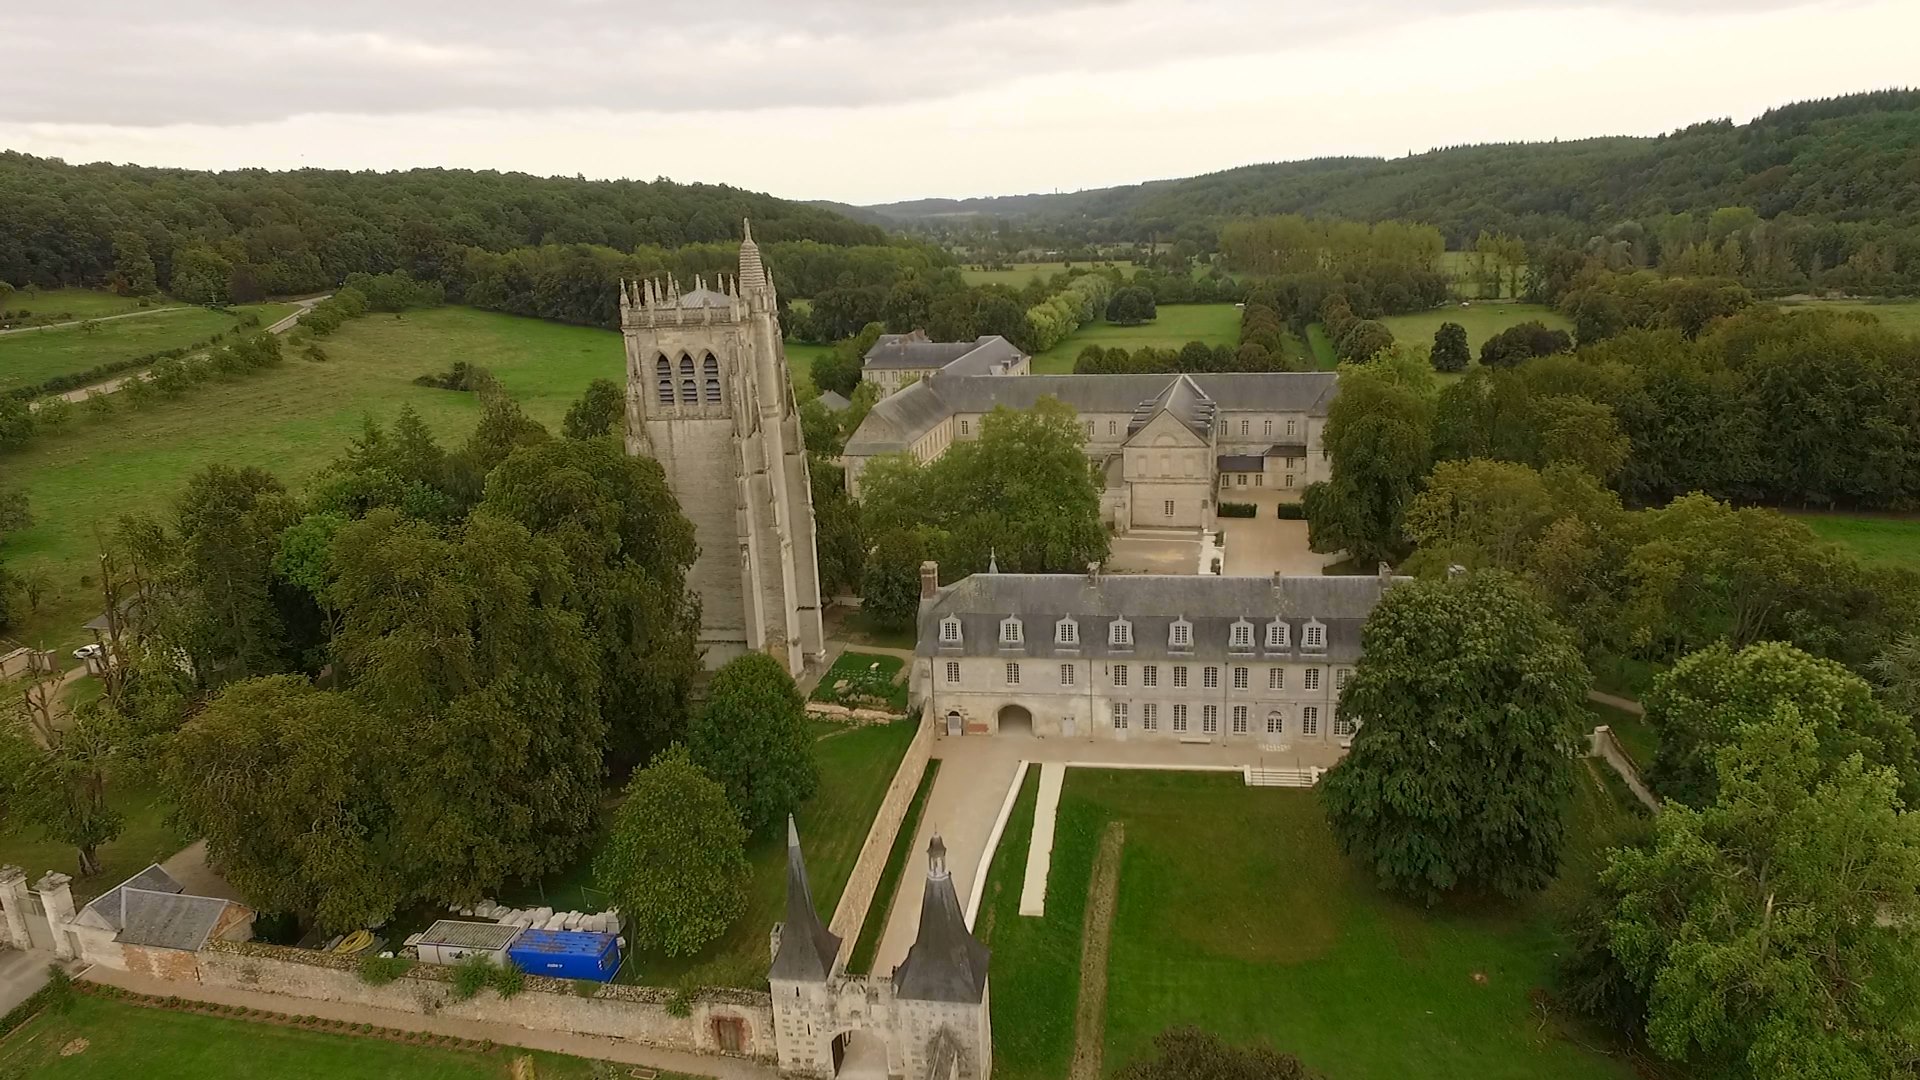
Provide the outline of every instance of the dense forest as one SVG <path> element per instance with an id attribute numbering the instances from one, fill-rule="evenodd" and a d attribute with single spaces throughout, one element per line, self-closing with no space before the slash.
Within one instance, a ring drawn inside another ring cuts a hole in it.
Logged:
<path id="1" fill-rule="evenodd" d="M 1087 244 L 1182 240 L 1211 251 L 1222 223 L 1247 216 L 1293 213 L 1368 222 L 1400 220 L 1438 227 L 1451 250 L 1471 248 L 1483 231 L 1572 246 L 1626 240 L 1642 265 L 1653 265 L 1709 238 L 1710 216 L 1726 207 L 1750 210 L 1791 265 L 1778 268 L 1811 277 L 1860 256 L 1871 271 L 1900 275 L 1909 285 L 1920 272 L 1920 90 L 1890 90 L 1778 107 L 1743 125 L 1713 120 L 1654 138 L 1621 137 L 1452 147 L 1397 159 L 1341 158 L 1254 165 L 1196 177 L 1064 194 L 957 200 L 923 200 L 866 208 L 861 217 L 936 235 L 951 242 L 990 246 L 996 242 L 1064 248 Z"/>

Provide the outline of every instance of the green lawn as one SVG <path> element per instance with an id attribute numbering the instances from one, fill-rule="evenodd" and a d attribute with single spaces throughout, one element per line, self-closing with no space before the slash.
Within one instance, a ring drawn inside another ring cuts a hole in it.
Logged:
<path id="1" fill-rule="evenodd" d="M 234 326 L 235 317 L 204 308 L 188 307 L 95 323 L 0 335 L 0 392 L 39 383 L 54 376 L 65 375 L 167 349 L 187 346 Z M 264 327 L 296 309 L 291 304 L 236 305 L 233 312 L 258 314 Z"/>
<path id="2" fill-rule="evenodd" d="M 1032 367 L 1035 374 L 1070 373 L 1074 361 L 1085 346 L 1122 347 L 1130 350 L 1148 346 L 1176 349 L 1191 341 L 1198 340 L 1210 345 L 1237 345 L 1239 338 L 1239 308 L 1233 304 L 1160 305 L 1155 322 L 1137 326 L 1116 326 L 1100 320 L 1080 328 L 1056 346 L 1034 357 Z"/>
<path id="3" fill-rule="evenodd" d="M 26 310 L 30 312 L 29 319 L 37 323 L 44 317 L 54 317 L 51 321 L 96 318 L 142 310 L 141 298 L 120 296 L 107 291 L 75 288 L 37 289 L 15 292 L 6 299 L 4 306 L 9 311 Z M 155 308 L 173 306 L 179 303 L 169 297 L 156 295 L 147 299 L 147 307 Z"/>
<path id="4" fill-rule="evenodd" d="M 144 1080 L 337 1080 L 341 1078 L 405 1077 L 409 1080 L 506 1080 L 515 1059 L 530 1055 L 541 1080 L 582 1080 L 595 1075 L 593 1063 L 581 1058 L 509 1048 L 488 1052 L 410 1045 L 382 1039 L 299 1029 L 289 1026 L 134 1005 L 81 994 L 64 1014 L 43 1012 L 0 1045 L 0 1075 L 70 1080 L 140 1077 Z"/>
<path id="5" fill-rule="evenodd" d="M 907 704 L 908 689 L 904 683 L 895 681 L 905 663 L 901 657 L 848 651 L 841 654 L 821 679 L 811 696 L 814 701 L 849 704 L 845 699 L 860 695 L 883 697 L 895 708 L 904 709 Z M 835 688 L 841 680 L 849 683 L 844 691 Z"/>
<path id="6" fill-rule="evenodd" d="M 913 857 L 917 830 L 926 802 L 937 778 L 941 762 L 938 758 L 928 761 L 897 832 L 881 877 L 846 968 L 851 973 L 870 973 L 879 942 L 890 916 L 890 910 L 909 861 Z"/>
<path id="7" fill-rule="evenodd" d="M 0 864 L 19 866 L 27 872 L 29 883 L 37 882 L 47 870 L 56 870 L 74 877 L 72 889 L 76 904 L 83 904 L 152 864 L 163 861 L 192 842 L 179 834 L 164 821 L 167 810 L 156 789 L 130 786 L 111 790 L 108 801 L 125 817 L 121 836 L 98 849 L 104 867 L 100 874 L 87 878 L 78 877 L 77 852 L 71 845 L 44 840 L 39 828 L 30 826 L 0 834 Z"/>
<path id="8" fill-rule="evenodd" d="M 814 745 L 822 782 L 816 795 L 796 814 L 814 898 L 823 921 L 830 920 L 879 806 L 913 736 L 916 721 L 906 720 L 887 725 L 848 729 L 837 725 Z M 750 841 L 748 853 L 753 873 L 747 910 L 724 935 L 692 958 L 637 953 L 627 958 L 620 981 L 675 986 L 685 979 L 701 985 L 763 987 L 769 962 L 768 933 L 783 918 L 786 874 L 785 832 L 783 828 Z M 559 910 L 602 910 L 605 896 L 592 888 L 591 856 L 533 888 L 502 894 L 501 903 L 513 904 L 545 903 Z"/>
<path id="9" fill-rule="evenodd" d="M 1806 512 L 1793 514 L 1822 538 L 1839 543 L 1848 548 L 1864 563 L 1904 566 L 1920 570 L 1920 517 L 1855 516 L 1839 513 Z"/>
<path id="10" fill-rule="evenodd" d="M 830 352 L 834 346 L 830 345 L 804 343 L 790 338 L 783 343 L 789 367 L 792 372 L 797 394 L 800 393 L 802 384 L 811 385 L 811 368 L 816 359 Z"/>
<path id="11" fill-rule="evenodd" d="M 1107 982 L 1105 1070 L 1110 1074 L 1147 1052 L 1151 1038 L 1168 1026 L 1193 1022 L 1235 1042 L 1263 1041 L 1291 1053 L 1332 1080 L 1517 1080 L 1541 1077 L 1625 1080 L 1634 1074 L 1624 1062 L 1587 1049 L 1594 1037 L 1567 1038 L 1536 1015 L 1527 992 L 1548 984 L 1555 951 L 1563 947 L 1552 917 L 1571 897 L 1565 884 L 1523 904 L 1478 903 L 1428 910 L 1387 898 L 1367 874 L 1339 854 L 1311 791 L 1246 788 L 1238 778 L 1199 774 L 1072 770 L 1062 796 L 1044 919 L 1023 919 L 1016 913 L 1034 800 L 1031 776 L 994 861 L 980 920 L 995 953 L 993 1009 L 997 1077 L 1007 1080 L 1064 1077 L 1071 1057 L 1083 911 L 1098 836 L 1108 820 L 1125 820 L 1126 833 Z M 1573 809 L 1576 836 L 1594 837 L 1628 814 L 1590 780 L 1580 785 Z M 1570 854 L 1563 883 L 1592 873 L 1599 854 L 1589 842 Z"/>
<path id="12" fill-rule="evenodd" d="M 1473 364 L 1477 365 L 1479 349 L 1484 341 L 1508 327 L 1535 319 L 1549 327 L 1571 331 L 1571 322 L 1547 306 L 1527 303 L 1477 303 L 1467 307 L 1456 305 L 1403 315 L 1385 316 L 1380 320 L 1393 334 L 1397 343 L 1430 347 L 1435 333 L 1444 322 L 1456 322 L 1466 330 Z M 1307 327 L 1310 350 L 1321 368 L 1330 369 L 1338 365 L 1331 343 L 1322 324 L 1314 323 Z"/>
<path id="13" fill-rule="evenodd" d="M 184 397 L 135 410 L 122 403 L 111 416 L 95 420 L 83 407 L 68 430 L 37 437 L 23 450 L 0 456 L 0 473 L 28 493 L 36 525 L 7 539 L 7 562 L 15 571 L 46 564 L 56 579 L 55 595 L 15 633 L 23 641 L 70 648 L 86 639 L 79 626 L 98 612 L 98 593 L 79 579 L 94 570 L 94 526 L 110 527 L 122 513 L 164 509 L 191 473 L 213 462 L 267 467 L 296 488 L 340 454 L 368 417 L 389 422 L 403 404 L 412 404 L 443 439 L 455 443 L 468 435 L 479 410 L 476 396 L 412 385 L 413 378 L 463 360 L 489 368 L 532 415 L 556 430 L 566 408 L 594 377 L 623 378 L 621 338 L 610 331 L 453 307 L 353 320 L 324 342 L 330 361 L 316 364 L 294 355 L 277 368 L 197 386 Z"/>
<path id="14" fill-rule="evenodd" d="M 1780 306 L 1785 310 L 1796 311 L 1822 310 L 1840 312 L 1864 312 L 1872 315 L 1890 328 L 1907 334 L 1920 334 L 1920 299 L 1900 299 L 1882 302 L 1862 300 L 1813 300 L 1784 303 Z"/>

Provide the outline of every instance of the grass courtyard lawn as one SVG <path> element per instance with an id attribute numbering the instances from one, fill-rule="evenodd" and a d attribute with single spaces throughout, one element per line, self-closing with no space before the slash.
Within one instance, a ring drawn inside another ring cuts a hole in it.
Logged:
<path id="1" fill-rule="evenodd" d="M 152 1080 L 335 1080 L 339 1078 L 405 1077 L 409 1080 L 505 1080 L 518 1057 L 532 1056 L 537 1076 L 546 1080 L 584 1078 L 594 1075 L 591 1061 L 561 1055 L 508 1048 L 490 1053 L 402 1044 L 381 1039 L 298 1029 L 288 1026 L 145 1007 L 80 994 L 64 1014 L 43 1012 L 0 1044 L 0 1075 L 69 1080 L 140 1077 Z"/>
<path id="2" fill-rule="evenodd" d="M 1121 347 L 1131 350 L 1147 346 L 1176 349 L 1191 341 L 1199 340 L 1209 345 L 1236 345 L 1239 339 L 1239 309 L 1233 304 L 1160 305 L 1156 321 L 1138 326 L 1116 326 L 1100 320 L 1080 328 L 1056 346 L 1034 357 L 1032 368 L 1035 374 L 1070 373 L 1075 359 L 1086 346 Z"/>
<path id="3" fill-rule="evenodd" d="M 120 296 L 109 291 L 75 288 L 37 289 L 15 292 L 6 299 L 4 307 L 8 311 L 28 310 L 32 320 L 37 321 L 43 316 L 60 316 L 55 321 L 95 318 L 142 310 L 140 298 Z M 162 295 L 147 297 L 147 308 L 175 307 L 179 302 Z"/>
<path id="4" fill-rule="evenodd" d="M 796 813 L 813 895 L 823 920 L 830 920 L 877 810 L 913 736 L 916 721 L 906 720 L 889 725 L 854 728 L 834 727 L 832 733 L 814 743 L 821 781 L 818 792 Z M 685 980 L 701 985 L 763 987 L 769 959 L 768 933 L 783 918 L 785 899 L 786 839 L 783 827 L 749 841 L 748 856 L 753 872 L 746 911 L 723 936 L 692 958 L 637 953 L 627 958 L 620 981 L 675 986 Z M 591 857 L 533 888 L 502 893 L 501 902 L 511 904 L 545 903 L 559 910 L 602 910 L 605 896 L 593 888 Z"/>
<path id="5" fill-rule="evenodd" d="M 444 441 L 455 444 L 468 436 L 479 412 L 475 395 L 412 385 L 415 375 L 446 370 L 458 359 L 489 368 L 530 414 L 556 431 L 567 407 L 594 377 L 623 378 L 621 337 L 610 331 L 450 307 L 353 320 L 325 341 L 328 363 L 291 357 L 277 368 L 202 384 L 182 398 L 135 410 L 122 402 L 108 418 L 92 419 L 83 407 L 67 430 L 34 438 L 24 449 L 0 455 L 0 475 L 27 492 L 36 524 L 7 538 L 6 560 L 15 571 L 44 564 L 56 579 L 54 596 L 16 634 L 23 642 L 70 648 L 86 639 L 79 626 L 98 613 L 99 593 L 79 580 L 94 569 L 94 525 L 109 528 L 124 513 L 165 509 L 191 473 L 211 463 L 264 466 L 296 489 L 344 451 L 367 417 L 388 423 L 403 404 L 412 404 Z"/>
<path id="6" fill-rule="evenodd" d="M 1807 512 L 1793 514 L 1822 538 L 1842 544 L 1864 563 L 1904 566 L 1920 570 L 1920 518 Z"/>
<path id="7" fill-rule="evenodd" d="M 847 651 L 841 654 L 821 679 L 810 697 L 813 701 L 850 704 L 843 699 L 861 695 L 884 698 L 891 707 L 904 710 L 907 704 L 908 688 L 896 679 L 904 665 L 904 660 L 894 656 Z M 836 689 L 836 684 L 844 680 L 849 684 L 844 691 Z"/>
<path id="8" fill-rule="evenodd" d="M 1517 1080 L 1542 1076 L 1627 1080 L 1631 1068 L 1561 1036 L 1535 1013 L 1528 991 L 1549 984 L 1554 951 L 1563 947 L 1552 917 L 1570 898 L 1569 883 L 1592 873 L 1600 853 L 1590 840 L 1627 815 L 1595 780 L 1583 776 L 1572 810 L 1576 837 L 1561 884 L 1522 904 L 1485 902 L 1426 910 L 1382 895 L 1369 874 L 1339 854 L 1312 791 L 1246 788 L 1238 778 L 1201 774 L 1071 770 L 1060 805 L 1045 919 L 1022 919 L 1016 912 L 1032 814 L 1033 791 L 1023 791 L 989 878 L 981 925 L 995 951 L 994 996 L 996 1075 L 1008 1080 L 1063 1077 L 1071 1059 L 1083 909 L 1099 834 L 1109 820 L 1125 821 L 1126 830 L 1108 971 L 1104 1070 L 1110 1074 L 1148 1051 L 1151 1038 L 1166 1027 L 1192 1022 L 1237 1043 L 1267 1042 L 1334 1080 Z"/>
<path id="9" fill-rule="evenodd" d="M 72 890 L 77 906 L 85 903 L 153 863 L 164 861 L 192 841 L 178 834 L 165 820 L 167 808 L 154 788 L 131 786 L 111 789 L 108 801 L 125 817 L 121 836 L 98 849 L 103 867 L 101 874 L 86 878 L 78 877 L 77 851 L 69 844 L 45 840 L 37 827 L 27 826 L 0 835 L 0 865 L 17 865 L 26 871 L 30 882 L 37 882 L 42 874 L 51 869 L 73 876 Z"/>
<path id="10" fill-rule="evenodd" d="M 201 341 L 235 325 L 235 317 L 197 306 L 78 326 L 68 326 L 0 336 L 0 392 L 40 383 L 46 379 Z M 259 315 L 262 328 L 296 309 L 291 304 L 236 305 L 233 312 Z"/>
<path id="11" fill-rule="evenodd" d="M 1907 334 L 1920 334 L 1920 299 L 1901 299 L 1882 302 L 1863 300 L 1813 300 L 1782 303 L 1781 308 L 1791 311 L 1822 310 L 1840 312 L 1862 312 L 1870 314 L 1890 328 Z"/>

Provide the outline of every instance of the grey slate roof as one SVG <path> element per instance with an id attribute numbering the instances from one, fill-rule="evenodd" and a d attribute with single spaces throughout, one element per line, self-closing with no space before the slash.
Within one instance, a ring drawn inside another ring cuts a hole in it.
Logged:
<path id="1" fill-rule="evenodd" d="M 151 865 L 88 903 L 81 911 L 94 913 L 113 929 L 120 930 L 124 927 L 123 900 L 125 891 L 129 889 L 174 894 L 184 893 L 184 888 L 156 863 Z"/>
<path id="2" fill-rule="evenodd" d="M 1218 472 L 1258 472 L 1264 469 L 1265 457 L 1258 455 L 1219 455 L 1217 459 Z"/>
<path id="3" fill-rule="evenodd" d="M 1117 660 L 1354 662 L 1359 659 L 1361 629 L 1385 589 L 1408 578 L 1368 576 L 1304 576 L 1267 578 L 1184 575 L 1050 575 L 975 573 L 940 590 L 935 599 L 921 607 L 916 654 L 931 657 L 996 657 L 1008 660 L 1060 658 Z M 1023 644 L 1003 647 L 999 641 L 1000 622 L 1011 615 L 1022 619 Z M 1231 626 L 1244 619 L 1253 624 L 1253 649 L 1231 650 Z M 1288 647 L 1266 649 L 1266 625 L 1277 619 L 1289 624 Z M 957 645 L 941 644 L 938 624 L 950 614 L 961 619 L 962 641 Z M 1191 624 L 1191 647 L 1175 651 L 1169 644 L 1171 626 L 1182 617 Z M 1078 622 L 1077 645 L 1055 643 L 1055 625 L 1069 614 Z M 1132 623 L 1132 646 L 1110 646 L 1110 624 L 1121 617 Z M 1326 627 L 1326 648 L 1305 650 L 1303 627 L 1312 620 Z"/>
<path id="4" fill-rule="evenodd" d="M 780 943 L 769 970 L 769 979 L 823 982 L 832 971 L 842 941 L 822 924 L 812 901 L 795 822 L 789 814 L 788 829 L 788 872 L 786 896 L 786 916 L 781 932 Z"/>
<path id="5" fill-rule="evenodd" d="M 990 373 L 997 367 L 1015 362 L 1024 355 L 1002 336 L 984 335 L 970 342 L 930 342 L 920 330 L 910 335 L 882 335 L 863 357 L 863 369 L 935 369 L 952 375 L 982 375 Z"/>
<path id="6" fill-rule="evenodd" d="M 206 943 L 230 903 L 224 899 L 186 894 L 123 888 L 123 924 L 116 940 L 125 944 L 196 951 Z"/>
<path id="7" fill-rule="evenodd" d="M 733 303 L 732 299 L 722 293 L 706 288 L 697 288 L 681 294 L 678 299 L 678 306 L 682 308 L 701 308 L 705 307 L 722 308 L 729 308 Z"/>
<path id="8" fill-rule="evenodd" d="M 1264 453 L 1265 457 L 1306 457 L 1308 447 L 1304 440 L 1296 442 L 1272 444 Z"/>
<path id="9" fill-rule="evenodd" d="M 818 397 L 822 404 L 830 410 L 836 412 L 843 411 L 850 407 L 850 400 L 844 396 L 830 390 L 820 391 Z"/>
<path id="10" fill-rule="evenodd" d="M 990 950 L 969 931 L 944 859 L 945 847 L 937 832 L 929 844 L 929 864 L 916 939 L 902 963 L 895 968 L 893 979 L 896 996 L 902 999 L 976 1004 L 982 1001 L 986 990 Z"/>
<path id="11" fill-rule="evenodd" d="M 1204 439 L 1209 436 L 1217 409 L 1216 403 L 1201 391 L 1189 376 L 1183 374 L 1175 377 L 1158 395 L 1137 405 L 1128 424 L 1128 437 L 1133 436 L 1163 410 L 1169 412 L 1195 434 Z"/>

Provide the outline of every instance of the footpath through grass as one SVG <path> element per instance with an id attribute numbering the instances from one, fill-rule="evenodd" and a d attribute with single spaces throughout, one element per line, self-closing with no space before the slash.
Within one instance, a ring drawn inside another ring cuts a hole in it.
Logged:
<path id="1" fill-rule="evenodd" d="M 1582 783 L 1573 808 L 1576 843 L 1560 885 L 1524 903 L 1481 902 L 1428 910 L 1387 897 L 1337 850 L 1312 791 L 1246 788 L 1238 778 L 1202 774 L 1071 770 L 1060 805 L 1045 919 L 1019 918 L 1018 897 L 1032 820 L 1033 778 L 1023 791 L 990 873 L 980 921 L 995 951 L 993 1010 L 997 1075 L 1006 1080 L 1050 1080 L 1065 1075 L 1072 1051 L 1083 907 L 1099 833 L 1109 820 L 1127 823 L 1109 967 L 1104 1066 L 1113 1071 L 1148 1052 L 1152 1037 L 1169 1026 L 1192 1022 L 1236 1043 L 1266 1042 L 1334 1080 L 1527 1080 L 1542 1076 L 1626 1080 L 1632 1069 L 1562 1036 L 1534 1010 L 1528 991 L 1549 985 L 1554 952 L 1564 946 L 1552 920 L 1570 899 L 1572 882 L 1592 873 L 1599 855 L 1591 839 L 1624 814 L 1595 783 Z"/>
<path id="2" fill-rule="evenodd" d="M 1209 345 L 1237 345 L 1239 338 L 1239 309 L 1234 303 L 1220 304 L 1187 304 L 1158 306 L 1156 321 L 1137 326 L 1118 326 L 1099 320 L 1078 329 L 1057 345 L 1033 358 L 1032 369 L 1035 374 L 1070 373 L 1075 359 L 1086 346 L 1120 347 L 1132 350 L 1147 346 L 1176 349 L 1195 339 Z"/>
<path id="3" fill-rule="evenodd" d="M 236 326 L 238 315 L 258 314 L 262 328 L 296 310 L 291 304 L 236 305 L 228 315 L 202 307 L 162 310 L 106 321 L 0 335 L 0 393 L 65 375 L 163 350 L 188 346 Z"/>

